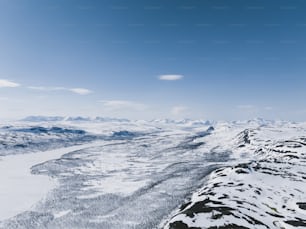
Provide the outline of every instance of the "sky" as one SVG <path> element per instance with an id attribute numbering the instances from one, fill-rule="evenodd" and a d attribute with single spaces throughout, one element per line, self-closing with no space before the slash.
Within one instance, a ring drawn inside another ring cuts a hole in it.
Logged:
<path id="1" fill-rule="evenodd" d="M 244 120 L 259 117 L 267 119 L 282 119 L 306 122 L 306 1 L 300 0 L 140 0 L 0 0 L 0 119 L 19 118 L 30 115 L 95 116 L 120 117 L 133 119 L 181 118 L 224 120 Z"/>

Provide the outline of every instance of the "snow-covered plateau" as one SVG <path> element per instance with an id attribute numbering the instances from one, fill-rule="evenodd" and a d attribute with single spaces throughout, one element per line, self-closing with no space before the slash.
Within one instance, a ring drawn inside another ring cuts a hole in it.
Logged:
<path id="1" fill-rule="evenodd" d="M 108 229 L 223 229 L 268 228 L 277 229 L 306 228 L 306 123 L 299 123 L 280 121 L 267 121 L 260 119 L 242 122 L 212 122 L 200 120 L 168 120 L 132 121 L 124 119 L 69 117 L 33 117 L 19 121 L 0 124 L 0 228 L 7 229 L 27 228 L 32 229 L 50 228 L 77 229 L 95 228 Z"/>

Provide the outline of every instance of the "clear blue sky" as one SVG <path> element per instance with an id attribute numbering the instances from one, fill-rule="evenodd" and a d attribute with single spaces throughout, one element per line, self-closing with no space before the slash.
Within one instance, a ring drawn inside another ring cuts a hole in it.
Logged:
<path id="1" fill-rule="evenodd" d="M 19 117 L 30 115 L 80 115 L 125 117 L 134 119 L 169 118 L 192 118 L 236 120 L 257 117 L 277 119 L 306 120 L 306 1 L 299 0 L 160 0 L 28 0 L 0 0 L 0 118 Z"/>

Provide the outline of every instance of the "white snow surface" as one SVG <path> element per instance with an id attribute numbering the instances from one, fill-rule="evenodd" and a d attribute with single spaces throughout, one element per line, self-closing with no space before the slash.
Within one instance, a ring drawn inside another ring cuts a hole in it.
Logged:
<path id="1" fill-rule="evenodd" d="M 22 121 L 0 125 L 0 228 L 80 228 L 143 229 L 160 228 L 171 229 L 242 228 L 305 228 L 306 222 L 305 208 L 306 176 L 306 124 L 281 121 L 269 121 L 258 119 L 242 122 L 212 122 L 200 120 L 168 120 L 132 121 L 123 119 L 68 117 L 30 117 Z"/>
<path id="2" fill-rule="evenodd" d="M 56 186 L 57 182 L 49 177 L 48 176 L 32 174 L 30 169 L 34 165 L 39 164 L 49 160 L 56 159 L 69 152 L 99 145 L 101 145 L 100 141 L 99 143 L 92 143 L 79 146 L 75 146 L 53 150 L 40 153 L 31 153 L 19 155 L 10 155 L 2 158 L 0 162 L 0 181 L 2 185 L 0 192 L 0 221 L 14 216 L 22 212 L 30 209 L 39 201 L 45 197 L 50 190 Z"/>
<path id="3" fill-rule="evenodd" d="M 236 156 L 235 165 L 216 170 L 209 177 L 204 186 L 192 195 L 191 199 L 181 206 L 179 210 L 174 211 L 164 227 L 165 229 L 186 228 L 200 229 L 209 228 L 267 228 L 271 229 L 288 228 L 306 228 L 306 131 L 304 123 L 282 123 L 255 126 L 250 126 L 231 140 L 225 137 L 226 143 L 221 146 L 224 150 L 231 150 Z M 231 128 L 236 129 L 237 125 L 224 124 L 222 128 L 223 134 Z M 247 156 L 248 160 L 242 160 L 243 155 Z"/>

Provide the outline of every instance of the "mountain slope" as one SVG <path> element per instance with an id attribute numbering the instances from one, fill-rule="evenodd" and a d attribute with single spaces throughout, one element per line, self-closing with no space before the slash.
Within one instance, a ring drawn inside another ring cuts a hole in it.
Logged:
<path id="1" fill-rule="evenodd" d="M 164 228 L 171 229 L 186 229 L 190 228 L 194 229 L 233 228 L 252 228 L 256 229 L 265 228 L 306 228 L 306 222 L 306 144 L 305 131 L 301 126 L 290 125 L 280 127 L 272 126 L 253 129 L 246 129 L 239 134 L 235 142 L 236 146 L 232 150 L 243 151 L 253 155 L 253 160 L 247 163 L 243 163 L 216 170 L 210 176 L 205 186 L 193 194 L 192 198 L 183 205 L 173 215 Z"/>

